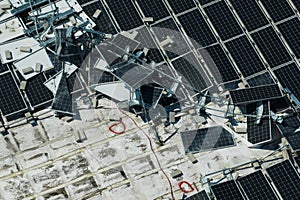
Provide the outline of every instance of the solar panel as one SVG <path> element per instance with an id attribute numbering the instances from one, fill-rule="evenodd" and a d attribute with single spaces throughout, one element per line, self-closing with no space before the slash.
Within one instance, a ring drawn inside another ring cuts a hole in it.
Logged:
<path id="1" fill-rule="evenodd" d="M 269 72 L 265 72 L 263 73 L 258 75 L 247 80 L 247 84 L 248 83 L 250 87 L 255 87 L 259 86 L 268 85 L 274 84 L 274 81 L 271 76 Z"/>
<path id="2" fill-rule="evenodd" d="M 300 48 L 299 50 L 300 36 L 299 32 L 300 30 L 300 21 L 298 17 L 292 19 L 277 25 L 281 33 L 292 50 L 298 59 L 299 57 L 300 59 Z"/>
<path id="3" fill-rule="evenodd" d="M 153 70 L 146 67 L 142 65 L 135 63 L 129 63 L 118 66 L 112 73 L 116 76 L 116 77 L 123 81 L 127 84 L 133 88 L 140 86 L 141 82 L 151 75 L 153 71 Z"/>
<path id="4" fill-rule="evenodd" d="M 299 76 L 300 78 L 300 73 L 299 69 L 296 65 L 295 63 L 292 63 L 288 65 L 276 70 L 274 70 L 274 73 L 281 84 L 284 88 L 289 88 L 298 99 L 300 100 L 300 93 L 299 89 L 300 81 Z"/>
<path id="5" fill-rule="evenodd" d="M 204 5 L 212 2 L 216 0 L 198 0 L 202 6 L 203 5 Z"/>
<path id="6" fill-rule="evenodd" d="M 198 44 L 193 43 L 196 48 L 199 48 L 207 46 L 217 42 L 217 41 L 213 33 L 210 28 L 207 24 L 203 17 L 198 9 L 191 11 L 182 15 L 178 16 L 178 20 L 179 20 L 183 28 L 189 37 L 197 42 Z"/>
<path id="7" fill-rule="evenodd" d="M 0 77 L 0 103 L 0 107 L 1 111 L 4 116 L 16 113 L 21 111 L 27 109 L 26 103 L 25 102 L 22 96 L 20 91 L 17 86 L 12 74 L 8 72 L 3 74 Z"/>
<path id="8" fill-rule="evenodd" d="M 59 83 L 57 91 L 52 104 L 51 108 L 56 111 L 66 113 L 72 113 L 72 98 L 69 91 L 67 83 L 67 80 L 64 74 L 63 73 L 60 83 Z"/>
<path id="9" fill-rule="evenodd" d="M 130 30 L 143 25 L 143 22 L 140 17 L 134 5 L 131 1 L 125 0 L 117 0 L 119 1 L 111 0 L 105 0 L 111 11 L 113 15 L 121 29 L 121 30 L 125 31 Z"/>
<path id="10" fill-rule="evenodd" d="M 215 45 L 207 47 L 203 49 L 198 49 L 199 52 L 210 70 L 219 84 L 221 83 L 225 83 L 231 81 L 239 79 L 239 77 L 236 71 L 233 67 L 230 61 L 220 45 L 218 44 L 219 45 Z"/>
<path id="11" fill-rule="evenodd" d="M 299 120 L 298 116 L 291 116 L 293 117 L 285 118 L 282 124 L 277 124 L 277 126 L 282 134 L 286 136 L 293 134 L 297 128 L 298 129 L 300 126 L 300 118 Z"/>
<path id="12" fill-rule="evenodd" d="M 84 89 L 81 81 L 77 73 L 74 73 L 67 78 L 67 82 L 70 93 L 72 93 L 80 91 Z"/>
<path id="13" fill-rule="evenodd" d="M 279 98 L 283 96 L 278 86 L 276 84 L 274 85 L 269 85 L 256 87 L 241 89 L 230 91 L 230 95 L 232 99 L 234 104 L 245 104 L 249 103 L 254 102 L 271 99 Z"/>
<path id="14" fill-rule="evenodd" d="M 25 92 L 29 100 L 31 105 L 34 107 L 38 107 L 42 105 L 44 105 L 51 102 L 53 98 L 53 94 L 44 84 L 44 83 L 46 80 L 46 79 L 43 73 L 41 73 L 32 79 L 28 80 L 26 85 Z"/>
<path id="15" fill-rule="evenodd" d="M 231 181 L 224 182 L 217 185 L 213 185 L 211 188 L 214 195 L 215 195 L 216 199 L 229 200 L 240 200 L 245 199 L 242 194 L 235 181 L 231 180 Z"/>
<path id="16" fill-rule="evenodd" d="M 226 43 L 225 44 L 228 50 L 236 63 L 242 74 L 246 77 L 250 76 L 254 74 L 262 71 L 266 69 L 263 64 L 255 50 L 245 35 L 236 39 L 230 41 Z"/>
<path id="17" fill-rule="evenodd" d="M 168 2 L 170 5 L 175 14 L 177 14 L 182 12 L 186 10 L 188 10 L 196 6 L 193 0 L 184 0 L 186 1 L 178 0 L 168 0 Z"/>
<path id="18" fill-rule="evenodd" d="M 134 40 L 136 40 L 140 42 L 140 46 L 137 48 L 141 50 L 145 47 L 149 49 L 149 51 L 147 55 L 147 58 L 156 62 L 157 63 L 164 61 L 164 59 L 159 49 L 149 31 L 147 28 L 144 27 L 136 31 L 138 32 L 138 33 Z"/>
<path id="19" fill-rule="evenodd" d="M 208 150 L 212 150 L 227 147 L 236 145 L 233 139 L 232 134 L 222 127 L 220 126 L 218 127 L 213 127 L 200 129 L 196 130 L 192 130 L 181 132 L 181 136 L 185 150 L 186 153 L 194 153 L 203 151 Z"/>
<path id="20" fill-rule="evenodd" d="M 184 199 L 188 200 L 210 200 L 210 199 L 205 191 L 204 190 L 200 192 L 193 195 Z"/>
<path id="21" fill-rule="evenodd" d="M 248 31 L 251 31 L 266 25 L 269 23 L 267 19 L 263 13 L 256 1 L 257 0 L 250 0 L 244 1 L 232 0 L 234 1 L 230 1 L 232 5 L 242 21 Z"/>
<path id="22" fill-rule="evenodd" d="M 294 157 L 294 159 L 300 169 L 300 156 L 296 156 L 298 157 Z"/>
<path id="23" fill-rule="evenodd" d="M 8 65 L 3 65 L 0 60 L 0 73 L 3 73 L 9 70 L 7 66 Z"/>
<path id="24" fill-rule="evenodd" d="M 178 56 L 178 55 L 182 55 L 190 51 L 192 51 L 191 50 L 183 36 L 180 32 L 177 26 L 172 18 L 169 18 L 165 20 L 153 25 L 152 28 L 156 36 L 160 42 L 161 42 L 167 39 L 167 37 L 171 37 L 173 41 L 173 43 L 169 45 L 164 46 L 163 48 L 166 52 L 167 55 L 169 59 L 172 59 Z"/>
<path id="25" fill-rule="evenodd" d="M 294 152 L 296 152 L 300 151 L 300 133 L 299 131 L 295 133 L 290 135 L 286 136 L 286 138 L 290 146 Z"/>
<path id="26" fill-rule="evenodd" d="M 171 15 L 170 14 L 167 9 L 162 0 L 146 0 L 148 1 L 141 0 L 137 0 L 137 2 L 139 5 L 141 9 L 145 16 L 146 17 L 153 17 L 154 21 L 156 21 L 167 17 Z"/>
<path id="27" fill-rule="evenodd" d="M 299 12 L 300 10 L 300 1 L 296 0 L 292 0 L 293 3 L 298 10 Z"/>
<path id="28" fill-rule="evenodd" d="M 193 53 L 189 53 L 184 56 L 179 58 L 172 62 L 172 63 L 178 74 L 178 75 L 182 77 L 182 80 L 185 85 L 198 91 L 202 91 L 211 85 L 208 84 L 210 84 L 206 75 L 201 65 Z"/>
<path id="29" fill-rule="evenodd" d="M 254 33 L 252 34 L 252 38 L 253 38 L 269 65 L 273 68 L 286 62 L 291 61 L 291 57 L 287 51 L 283 44 L 272 27 L 269 27 Z"/>
<path id="30" fill-rule="evenodd" d="M 222 40 L 226 40 L 233 37 L 243 33 L 243 32 L 237 21 L 224 1 L 220 1 L 220 2 L 214 4 L 210 6 L 204 8 L 204 9 L 206 13 L 213 25 L 216 30 L 220 36 Z"/>
<path id="31" fill-rule="evenodd" d="M 237 182 L 241 187 L 242 191 L 246 194 L 246 197 L 250 200 L 267 200 L 265 199 L 272 200 L 276 200 L 278 199 L 273 189 L 268 181 L 262 171 L 258 171 L 243 177 L 238 178 Z"/>
<path id="32" fill-rule="evenodd" d="M 300 178 L 298 173 L 293 166 L 289 160 L 287 160 L 280 163 L 270 167 L 266 169 L 266 170 L 273 182 L 280 194 L 283 199 L 288 199 L 286 200 L 293 199 L 297 199 L 300 195 L 300 189 L 299 191 L 300 185 Z"/>
<path id="33" fill-rule="evenodd" d="M 267 11 L 273 20 L 273 21 L 277 22 L 294 15 L 292 8 L 291 8 L 286 0 L 275 0 L 277 1 L 271 0 L 264 0 L 262 1 L 261 1 Z"/>
<path id="34" fill-rule="evenodd" d="M 96 25 L 97 26 L 93 29 L 106 33 L 116 34 L 117 32 L 115 27 L 112 21 L 104 7 L 100 1 L 99 1 L 94 2 L 87 5 L 82 8 L 85 13 L 91 18 Z M 93 18 L 93 16 L 97 9 L 101 10 L 101 15 L 97 18 Z"/>
<path id="35" fill-rule="evenodd" d="M 117 48 L 114 48 L 114 53 L 118 54 L 119 55 L 123 55 L 125 52 L 127 47 L 128 49 L 129 47 L 129 52 L 132 52 L 137 49 L 140 44 L 141 43 L 133 39 L 131 39 L 121 34 L 119 34 L 110 42 Z"/>

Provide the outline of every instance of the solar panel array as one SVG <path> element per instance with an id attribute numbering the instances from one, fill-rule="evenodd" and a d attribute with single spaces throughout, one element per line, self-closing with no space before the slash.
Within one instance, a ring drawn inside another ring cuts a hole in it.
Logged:
<path id="1" fill-rule="evenodd" d="M 181 136 L 185 150 L 186 153 L 190 153 L 189 152 L 193 153 L 202 151 L 206 150 L 210 150 L 233 146 L 235 145 L 234 138 L 233 140 L 232 134 L 222 127 L 212 127 L 210 128 L 206 128 L 181 132 Z"/>
<path id="2" fill-rule="evenodd" d="M 280 194 L 283 199 L 287 199 L 288 200 L 293 199 L 297 199 L 300 195 L 300 189 L 299 191 L 300 185 L 300 178 L 298 173 L 289 160 L 287 160 L 280 163 L 270 167 L 266 169 L 266 170 L 270 177 Z"/>
<path id="3" fill-rule="evenodd" d="M 270 85 L 255 87 L 230 91 L 230 95 L 232 99 L 234 104 L 245 104 L 249 103 L 254 102 L 271 99 L 279 98 L 283 96 L 279 88 L 275 83 L 274 85 Z"/>
<path id="4" fill-rule="evenodd" d="M 277 196 L 272 187 L 265 176 L 262 172 L 263 171 L 258 171 L 243 177 L 238 178 L 237 181 L 242 190 L 245 194 L 248 199 L 251 200 L 267 200 L 265 199 L 272 200 L 278 200 Z"/>
<path id="5" fill-rule="evenodd" d="M 287 136 L 293 134 L 297 128 L 298 129 L 300 126 L 300 118 L 299 120 L 298 116 L 291 116 L 293 117 L 285 118 L 282 124 L 279 124 L 277 125 L 279 129 L 284 136 Z"/>

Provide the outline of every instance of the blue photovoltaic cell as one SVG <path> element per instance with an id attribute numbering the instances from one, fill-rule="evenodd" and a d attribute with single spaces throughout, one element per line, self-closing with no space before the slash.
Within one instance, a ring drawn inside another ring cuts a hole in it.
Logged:
<path id="1" fill-rule="evenodd" d="M 213 25 L 216 30 L 220 36 L 222 40 L 226 40 L 243 33 L 243 32 L 237 21 L 224 1 L 220 1 L 220 2 L 214 4 L 210 6 L 204 8 L 204 9 L 206 13 Z"/>

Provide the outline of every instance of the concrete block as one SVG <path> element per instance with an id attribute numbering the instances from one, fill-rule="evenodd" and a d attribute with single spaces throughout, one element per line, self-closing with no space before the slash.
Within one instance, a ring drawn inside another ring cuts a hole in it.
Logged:
<path id="1" fill-rule="evenodd" d="M 6 10 L 11 8 L 11 4 L 9 3 L 1 3 L 0 6 L 1 9 Z"/>
<path id="2" fill-rule="evenodd" d="M 40 63 L 36 63 L 35 68 L 35 72 L 41 72 L 42 70 L 42 64 Z"/>
<path id="3" fill-rule="evenodd" d="M 21 46 L 20 48 L 20 52 L 27 53 L 31 53 L 32 49 L 28 46 Z"/>
<path id="4" fill-rule="evenodd" d="M 34 72 L 34 69 L 32 67 L 29 67 L 22 69 L 23 74 L 25 74 L 26 75 Z"/>
<path id="5" fill-rule="evenodd" d="M 5 56 L 7 60 L 11 60 L 13 58 L 12 55 L 11 51 L 7 50 L 5 52 Z"/>

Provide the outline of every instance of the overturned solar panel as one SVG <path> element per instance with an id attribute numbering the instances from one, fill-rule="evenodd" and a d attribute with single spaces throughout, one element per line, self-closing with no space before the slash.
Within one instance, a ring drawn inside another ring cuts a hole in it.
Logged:
<path id="1" fill-rule="evenodd" d="M 233 102 L 233 104 L 238 105 L 246 104 L 250 103 L 255 102 L 266 100 L 274 99 L 282 97 L 283 95 L 278 86 L 279 85 L 274 84 L 272 85 L 270 85 L 255 87 L 230 91 L 230 95 Z"/>
<path id="2" fill-rule="evenodd" d="M 191 130 L 183 132 L 181 132 L 181 136 L 185 150 L 186 153 L 195 153 L 208 150 L 213 150 L 236 145 L 232 135 L 228 130 L 221 126 L 218 126 L 214 127 L 206 128 L 195 130 Z"/>

